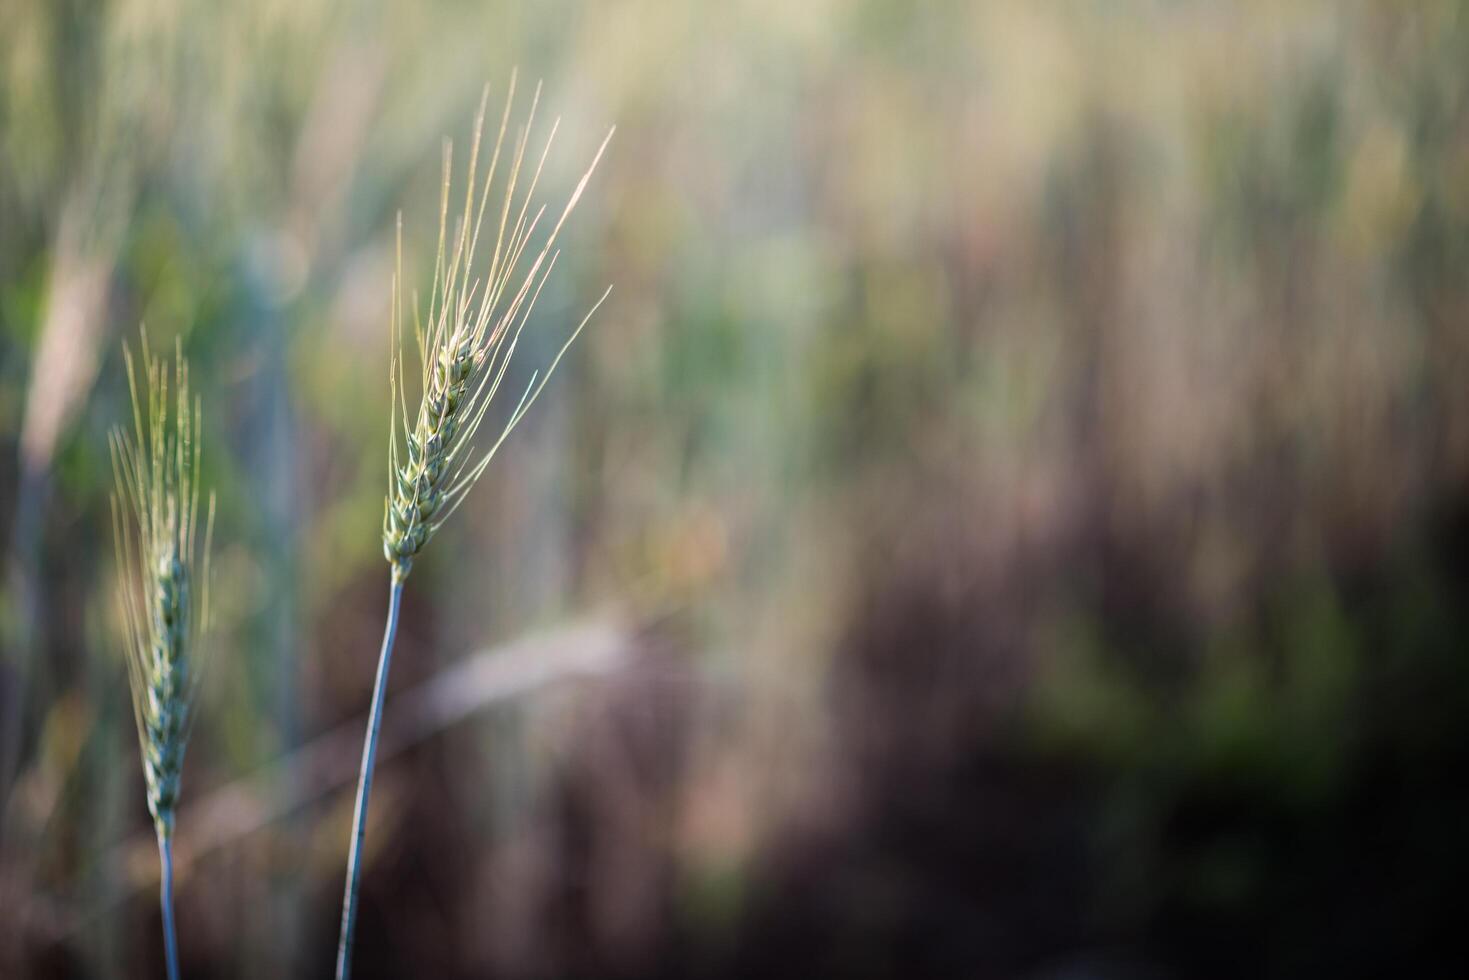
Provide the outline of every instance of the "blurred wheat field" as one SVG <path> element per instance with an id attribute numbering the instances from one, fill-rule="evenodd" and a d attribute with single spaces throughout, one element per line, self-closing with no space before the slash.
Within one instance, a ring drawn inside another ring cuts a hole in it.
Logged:
<path id="1" fill-rule="evenodd" d="M 333 954 L 355 763 L 383 612 L 380 528 L 394 230 L 401 210 L 408 287 L 432 282 L 441 138 L 463 145 L 484 82 L 496 104 L 512 71 L 546 82 L 543 111 L 563 119 L 542 185 L 564 200 L 611 124 L 617 129 L 506 384 L 522 389 L 610 281 L 616 288 L 406 595 L 369 835 L 356 960 L 358 976 L 527 977 L 825 976 L 1050 977 L 1451 975 L 1465 872 L 1469 706 L 1469 14 L 1464 3 L 904 3 L 893 0 L 534 4 L 6 0 L 0 22 L 0 977 L 135 977 L 161 974 L 152 846 L 111 593 L 106 432 L 128 412 L 120 344 L 144 322 L 161 350 L 180 338 L 209 407 L 204 482 L 218 489 L 213 652 L 184 773 L 177 835 L 179 951 L 185 976 L 323 976 Z"/>

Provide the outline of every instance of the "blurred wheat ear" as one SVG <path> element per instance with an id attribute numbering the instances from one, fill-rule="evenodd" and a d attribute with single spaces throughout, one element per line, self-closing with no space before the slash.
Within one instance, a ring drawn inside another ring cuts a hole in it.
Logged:
<path id="1" fill-rule="evenodd" d="M 538 83 L 527 116 L 511 145 L 505 141 L 515 101 L 516 77 L 514 72 L 482 184 L 478 172 L 489 89 L 484 90 L 474 128 L 463 206 L 450 236 L 453 145 L 445 143 L 437 255 L 426 317 L 414 310 L 414 333 L 420 361 L 418 406 L 409 414 L 401 346 L 403 301 L 400 216 L 391 315 L 393 350 L 389 371 L 390 421 L 387 488 L 382 533 L 384 554 L 391 567 L 389 612 L 377 671 L 357 793 L 337 963 L 338 980 L 348 978 L 361 870 L 361 855 L 383 700 L 403 588 L 415 559 L 480 478 L 501 445 L 535 401 L 567 351 L 611 289 L 592 306 L 545 369 L 535 372 L 495 437 L 477 444 L 479 429 L 500 388 L 532 309 L 558 258 L 555 241 L 583 193 L 613 134 L 610 130 L 549 231 L 535 246 L 547 208 L 532 202 L 560 123 L 554 121 L 535 161 L 526 160 L 541 90 Z M 491 213 L 492 242 L 481 237 L 496 175 L 503 164 L 506 173 L 497 214 Z M 475 259 L 489 252 L 488 266 L 477 268 Z"/>
<path id="2" fill-rule="evenodd" d="M 142 385 L 130 350 L 124 347 L 133 413 L 133 432 L 118 426 L 109 438 L 116 485 L 111 501 L 119 577 L 119 599 L 127 636 L 126 659 L 149 808 L 155 825 L 162 867 L 161 893 L 166 959 L 170 979 L 178 976 L 172 906 L 172 834 L 183 760 L 192 722 L 192 707 L 201 671 L 202 640 L 208 628 L 209 564 L 216 502 L 211 491 L 202 542 L 199 535 L 200 401 L 190 395 L 188 364 L 176 346 L 171 399 L 167 363 L 151 354 L 145 332 L 142 337 Z"/>

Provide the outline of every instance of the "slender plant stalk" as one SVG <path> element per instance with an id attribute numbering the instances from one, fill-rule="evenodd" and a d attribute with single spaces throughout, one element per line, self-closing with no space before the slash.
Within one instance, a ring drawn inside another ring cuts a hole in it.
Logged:
<path id="1" fill-rule="evenodd" d="M 478 183 L 478 166 L 489 88 L 485 88 L 474 128 L 464 202 L 451 241 L 449 233 L 452 146 L 445 144 L 437 256 L 426 321 L 414 314 L 414 332 L 421 364 L 419 405 L 409 414 L 399 345 L 402 331 L 401 217 L 392 298 L 393 355 L 389 365 L 390 421 L 387 488 L 382 529 L 384 555 L 391 568 L 390 606 L 376 677 L 356 799 L 337 960 L 337 980 L 350 977 L 366 821 L 379 730 L 402 589 L 418 553 L 460 503 L 544 387 L 566 351 L 607 296 L 606 292 L 571 334 L 544 372 L 536 372 L 488 448 L 477 447 L 473 439 L 500 387 L 529 315 L 560 253 L 552 250 L 557 236 L 581 196 L 612 135 L 610 131 L 546 238 L 535 250 L 529 248 L 545 215 L 544 205 L 531 209 L 536 187 L 560 121 L 553 123 L 537 160 L 527 167 L 526 153 L 541 89 L 538 84 L 527 120 L 508 149 L 504 187 L 488 268 L 476 268 L 474 261 L 515 98 L 514 74 L 483 185 Z"/>
<path id="2" fill-rule="evenodd" d="M 167 977 L 171 980 L 178 980 L 179 975 L 173 909 L 173 867 L 171 838 L 159 832 L 158 841 L 161 868 L 160 899 L 164 936 Z"/>
<path id="3" fill-rule="evenodd" d="M 337 960 L 337 977 L 349 977 L 361 871 L 361 851 L 365 837 L 368 800 L 370 795 L 388 671 L 398 622 L 403 583 L 395 579 L 390 586 L 389 610 L 383 638 L 374 690 L 374 694 L 364 746 L 354 812 L 352 842 L 347 873 Z"/>
<path id="4" fill-rule="evenodd" d="M 119 601 L 127 635 L 126 660 L 149 807 L 154 822 L 161 864 L 160 901 L 169 980 L 177 980 L 178 970 L 173 911 L 172 837 L 184 755 L 193 720 L 192 707 L 201 674 L 200 647 L 209 623 L 209 567 L 215 508 L 211 493 L 201 550 L 199 535 L 201 410 L 198 398 L 190 399 L 188 365 L 177 345 L 172 373 L 174 392 L 170 399 L 168 365 L 151 354 L 145 333 L 142 339 L 142 386 L 130 350 L 124 348 L 133 412 L 133 431 L 120 426 L 111 433 L 110 445 L 117 489 L 111 501 L 119 577 Z"/>

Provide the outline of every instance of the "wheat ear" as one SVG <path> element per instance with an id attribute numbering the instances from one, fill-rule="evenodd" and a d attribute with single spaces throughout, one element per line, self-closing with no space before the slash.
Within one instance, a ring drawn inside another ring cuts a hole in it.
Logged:
<path id="1" fill-rule="evenodd" d="M 416 411 L 409 415 L 401 347 L 403 302 L 400 216 L 390 321 L 394 345 L 389 368 L 390 420 L 387 488 L 382 529 L 384 554 L 391 567 L 389 609 L 377 670 L 357 792 L 337 962 L 338 980 L 349 978 L 367 808 L 384 696 L 404 583 L 418 554 L 461 502 L 544 388 L 565 353 L 611 290 L 604 293 L 573 330 L 544 371 L 535 372 L 493 440 L 476 441 L 480 426 L 502 383 L 532 309 L 557 260 L 556 239 L 584 191 L 612 136 L 610 130 L 546 236 L 533 248 L 546 215 L 545 205 L 533 205 L 538 182 L 560 123 L 554 121 L 534 162 L 526 160 L 541 90 L 538 83 L 527 118 L 510 145 L 505 140 L 515 100 L 514 73 L 482 183 L 478 171 L 489 89 L 484 90 L 474 126 L 463 206 L 450 236 L 453 145 L 445 141 L 437 253 L 426 318 L 414 311 L 414 333 L 420 361 L 419 400 Z M 493 239 L 487 268 L 475 267 L 491 189 L 503 160 L 506 171 L 498 216 L 492 215 Z"/>
<path id="2" fill-rule="evenodd" d="M 115 545 L 119 570 L 119 598 L 127 638 L 126 655 L 135 721 L 142 757 L 148 807 L 154 822 L 160 852 L 162 908 L 166 962 L 170 979 L 178 976 L 172 902 L 172 835 L 183 761 L 192 721 L 192 706 L 201 672 L 198 660 L 208 622 L 209 565 L 215 509 L 214 495 L 210 493 L 202 543 L 199 534 L 200 402 L 190 395 L 188 365 L 177 346 L 173 365 L 174 395 L 170 398 L 168 365 L 151 354 L 145 332 L 142 337 L 142 385 L 130 350 L 124 349 L 133 412 L 133 432 L 117 426 L 109 437 L 116 487 L 111 502 Z"/>

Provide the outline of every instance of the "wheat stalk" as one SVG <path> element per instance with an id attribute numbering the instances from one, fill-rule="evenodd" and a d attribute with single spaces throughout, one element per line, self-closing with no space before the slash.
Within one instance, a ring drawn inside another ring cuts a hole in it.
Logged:
<path id="1" fill-rule="evenodd" d="M 503 112 L 482 184 L 477 176 L 489 90 L 484 89 L 474 127 L 463 206 L 451 237 L 449 228 L 453 151 L 445 141 L 437 252 L 426 317 L 420 318 L 415 297 L 414 332 L 420 362 L 419 403 L 411 415 L 408 408 L 401 343 L 403 314 L 401 215 L 390 317 L 394 348 L 389 368 L 390 420 L 387 487 L 382 532 L 384 554 L 391 567 L 389 610 L 378 664 L 357 792 L 337 963 L 338 980 L 349 978 L 367 808 L 386 684 L 404 584 L 419 553 L 459 505 L 543 389 L 567 350 L 610 292 L 610 287 L 586 314 L 544 371 L 535 372 L 494 439 L 477 442 L 480 426 L 497 395 L 532 310 L 557 261 L 556 238 L 581 197 L 612 135 L 610 130 L 543 241 L 532 248 L 546 215 L 545 205 L 532 206 L 539 180 L 560 124 L 554 121 L 534 163 L 526 161 L 541 90 L 538 83 L 528 114 L 511 145 L 505 141 L 515 99 L 516 75 L 512 74 Z M 506 174 L 487 267 L 478 270 L 475 263 L 494 180 L 503 160 Z"/>
<path id="2" fill-rule="evenodd" d="M 154 821 L 162 868 L 160 902 L 162 910 L 168 977 L 177 978 L 177 957 L 172 908 L 172 834 L 184 755 L 193 718 L 191 709 L 198 684 L 201 640 L 208 627 L 209 562 L 216 502 L 211 491 L 202 544 L 199 537 L 200 402 L 190 397 L 188 365 L 177 345 L 173 367 L 174 395 L 171 411 L 168 365 L 151 354 L 145 332 L 142 337 L 142 388 L 130 349 L 124 348 L 133 415 L 133 432 L 118 426 L 108 437 L 117 488 L 110 499 L 119 575 L 119 598 L 127 638 L 126 655 L 136 728 L 142 756 L 148 807 Z"/>

